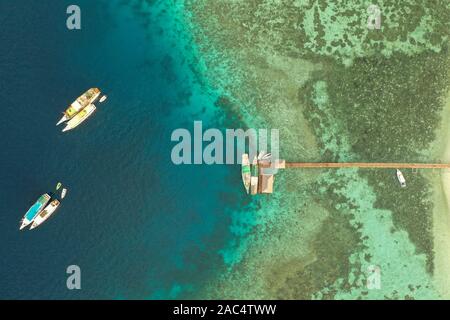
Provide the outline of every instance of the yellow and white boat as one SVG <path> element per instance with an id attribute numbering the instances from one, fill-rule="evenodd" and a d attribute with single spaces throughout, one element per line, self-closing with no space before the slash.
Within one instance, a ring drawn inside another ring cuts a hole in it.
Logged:
<path id="1" fill-rule="evenodd" d="M 96 100 L 100 96 L 101 92 L 99 88 L 91 88 L 88 90 L 79 97 L 68 107 L 64 113 L 63 117 L 58 121 L 57 125 L 58 125 L 75 117 L 78 113 L 89 105 L 96 101 Z"/>
<path id="2" fill-rule="evenodd" d="M 78 113 L 70 120 L 67 122 L 66 127 L 61 131 L 63 132 L 74 129 L 75 128 L 85 121 L 85 120 L 91 116 L 96 109 L 96 106 L 93 104 L 89 104 L 88 106 L 83 109 Z"/>

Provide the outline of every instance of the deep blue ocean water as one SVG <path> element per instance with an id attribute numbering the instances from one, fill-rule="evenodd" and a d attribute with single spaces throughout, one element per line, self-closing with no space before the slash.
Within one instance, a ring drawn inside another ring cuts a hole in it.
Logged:
<path id="1" fill-rule="evenodd" d="M 150 1 L 148 6 L 141 1 L 130 4 L 126 1 L 78 0 L 82 15 L 82 30 L 71 31 L 66 28 L 66 9 L 71 1 L 0 1 L 0 96 L 2 115 L 0 119 L 0 254 L 0 299 L 163 298 L 195 297 L 202 285 L 223 271 L 223 259 L 218 252 L 234 239 L 230 231 L 230 213 L 245 201 L 241 187 L 239 166 L 174 166 L 170 159 L 172 130 L 179 127 L 192 128 L 194 120 L 203 120 L 204 127 L 220 126 L 218 119 L 224 116 L 213 104 L 222 93 L 211 89 L 195 69 L 199 58 L 186 30 L 179 11 L 169 7 L 171 2 Z M 68 104 L 87 89 L 95 86 L 100 88 L 109 96 L 106 103 L 97 105 L 98 109 L 94 116 L 75 130 L 64 134 L 55 124 Z M 52 191 L 59 180 L 70 189 L 57 214 L 37 230 L 18 232 L 19 221 L 25 212 L 41 194 Z M 66 285 L 66 267 L 73 264 L 81 267 L 81 290 L 67 290 Z"/>

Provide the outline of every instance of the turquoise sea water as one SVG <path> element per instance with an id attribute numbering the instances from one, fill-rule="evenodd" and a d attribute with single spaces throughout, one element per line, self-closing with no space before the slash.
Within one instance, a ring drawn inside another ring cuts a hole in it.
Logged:
<path id="1" fill-rule="evenodd" d="M 201 73 L 201 58 L 192 42 L 183 18 L 182 1 L 175 6 L 163 1 L 77 1 L 82 13 L 82 30 L 70 31 L 66 28 L 66 11 L 69 1 L 19 1 L 1 1 L 0 94 L 3 115 L 0 119 L 0 145 L 3 155 L 0 163 L 0 298 L 33 299 L 64 298 L 165 298 L 196 297 L 197 290 L 210 279 L 216 277 L 224 268 L 223 247 L 232 256 L 230 244 L 239 242 L 230 231 L 231 213 L 248 201 L 241 190 L 240 171 L 237 166 L 174 166 L 170 160 L 172 130 L 181 127 L 192 129 L 194 120 L 202 120 L 204 127 L 220 127 L 225 114 L 213 104 L 224 92 L 211 89 Z M 99 104 L 95 115 L 75 130 L 64 134 L 54 125 L 69 102 L 94 85 L 100 87 L 108 96 L 107 103 Z M 42 194 L 53 190 L 59 180 L 70 190 L 56 215 L 37 230 L 18 232 L 20 219 L 32 203 Z M 82 289 L 71 291 L 66 288 L 66 268 L 73 264 L 80 266 L 82 274 Z"/>

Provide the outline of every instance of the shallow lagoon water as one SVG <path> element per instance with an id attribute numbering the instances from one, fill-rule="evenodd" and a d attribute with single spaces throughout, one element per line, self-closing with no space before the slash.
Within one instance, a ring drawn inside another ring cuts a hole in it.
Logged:
<path id="1" fill-rule="evenodd" d="M 259 115 L 270 126 L 282 128 L 282 157 L 294 161 L 435 161 L 436 156 L 430 148 L 440 121 L 443 95 L 448 88 L 448 18 L 448 5 L 440 2 L 420 7 L 414 2 L 397 3 L 382 1 L 378 3 L 383 15 L 381 30 L 367 30 L 367 9 L 371 1 L 357 0 L 333 4 L 320 0 L 291 3 L 235 1 L 231 3 L 198 0 L 192 4 L 195 20 L 200 27 L 199 42 L 209 51 L 220 48 L 230 58 L 233 71 L 246 80 L 230 90 L 243 108 L 241 114 Z M 406 190 L 399 190 L 394 172 L 370 170 L 335 172 L 331 170 L 286 171 L 277 176 L 276 196 L 271 197 L 270 204 L 264 203 L 258 213 L 268 228 L 254 241 L 238 271 L 229 273 L 220 283 L 225 286 L 212 294 L 217 297 L 225 293 L 232 297 L 309 299 L 314 298 L 383 298 L 402 299 L 440 297 L 433 275 L 433 235 L 431 230 L 432 208 L 428 175 L 405 172 L 408 183 Z M 370 265 L 381 266 L 382 283 L 381 290 L 367 290 L 366 281 Z M 221 60 L 213 55 L 207 57 L 210 70 L 221 64 Z M 397 118 L 402 118 L 402 126 L 397 125 Z M 433 183 L 435 191 L 442 187 Z M 252 117 L 244 120 L 251 123 Z"/>

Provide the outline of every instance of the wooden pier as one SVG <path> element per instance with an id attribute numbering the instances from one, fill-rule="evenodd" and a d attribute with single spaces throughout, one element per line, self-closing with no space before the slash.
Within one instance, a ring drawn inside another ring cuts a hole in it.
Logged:
<path id="1" fill-rule="evenodd" d="M 450 164 L 444 163 L 386 163 L 366 163 L 362 162 L 346 163 L 312 163 L 290 162 L 285 162 L 285 168 L 381 168 L 400 169 L 404 168 L 419 169 L 443 169 L 450 168 Z"/>
<path id="2" fill-rule="evenodd" d="M 278 169 L 291 168 L 373 168 L 396 169 L 402 169 L 406 168 L 415 169 L 450 169 L 450 163 L 384 163 L 350 162 L 325 163 L 311 162 L 285 162 L 284 160 L 280 160 L 274 163 L 274 167 Z M 270 167 L 272 163 L 266 162 L 260 162 L 260 167 Z"/>
<path id="3" fill-rule="evenodd" d="M 371 163 L 367 162 L 326 162 L 322 163 L 318 162 L 287 162 L 284 160 L 276 160 L 272 162 L 266 160 L 258 161 L 258 163 L 261 169 L 258 181 L 258 193 L 264 193 L 268 194 L 273 193 L 274 176 L 277 172 L 272 169 L 303 168 L 358 168 L 401 169 L 412 169 L 414 173 L 419 169 L 450 169 L 450 163 L 391 163 L 375 162 Z"/>

